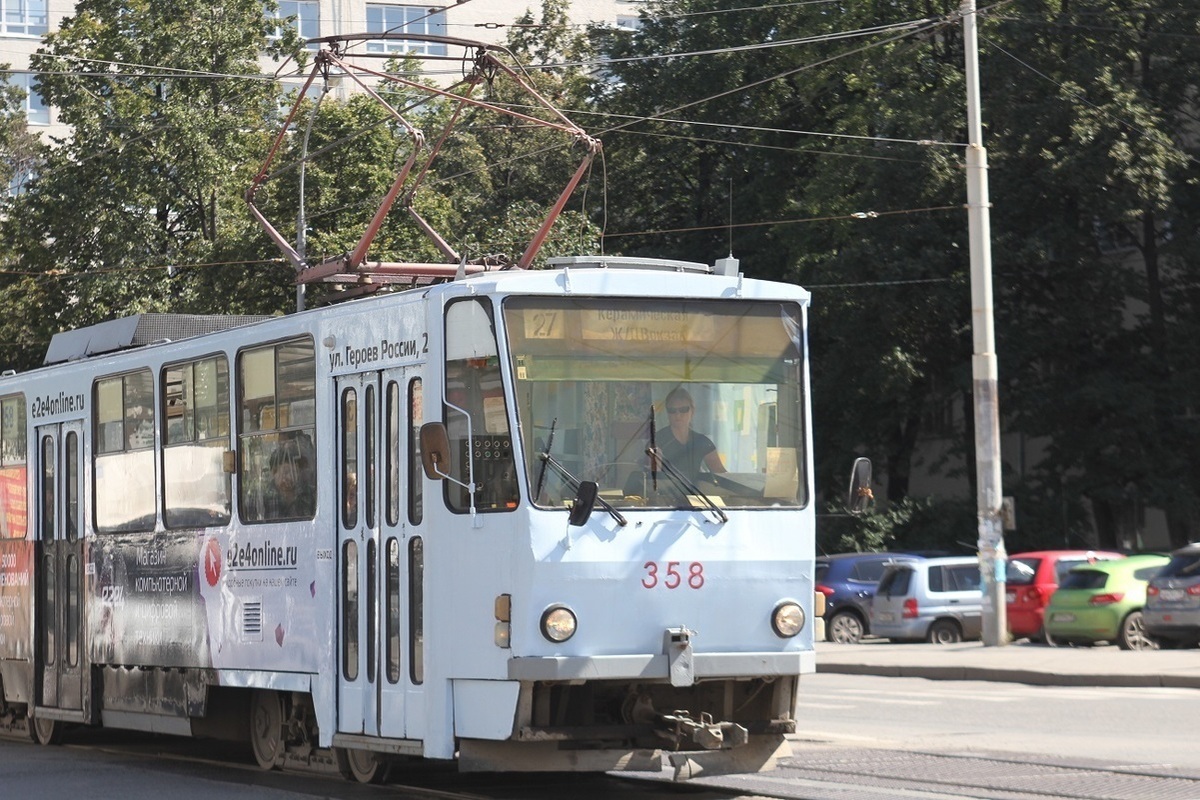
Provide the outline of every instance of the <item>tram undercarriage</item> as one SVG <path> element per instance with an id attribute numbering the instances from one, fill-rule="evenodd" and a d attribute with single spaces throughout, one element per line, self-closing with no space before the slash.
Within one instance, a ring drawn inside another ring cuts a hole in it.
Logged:
<path id="1" fill-rule="evenodd" d="M 710 680 L 690 686 L 623 681 L 531 682 L 522 684 L 513 739 L 506 741 L 463 740 L 460 744 L 460 768 L 464 771 L 580 771 L 609 770 L 660 771 L 665 752 L 679 780 L 706 774 L 771 770 L 777 758 L 790 754 L 783 736 L 796 730 L 793 709 L 797 677 Z"/>

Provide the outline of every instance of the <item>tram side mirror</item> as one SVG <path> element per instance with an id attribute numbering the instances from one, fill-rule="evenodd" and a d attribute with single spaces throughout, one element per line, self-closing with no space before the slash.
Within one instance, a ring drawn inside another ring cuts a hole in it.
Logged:
<path id="1" fill-rule="evenodd" d="M 869 458 L 861 457 L 855 460 L 852 470 L 847 501 L 847 506 L 852 514 L 861 514 L 875 503 L 871 487 L 872 475 L 872 466 Z"/>
<path id="2" fill-rule="evenodd" d="M 450 445 L 447 431 L 445 425 L 440 422 L 429 422 L 421 426 L 419 434 L 422 464 L 426 477 L 432 480 L 439 480 L 449 476 L 451 471 Z"/>
<path id="3" fill-rule="evenodd" d="M 598 484 L 593 481 L 581 481 L 569 515 L 569 523 L 573 526 L 582 526 L 587 522 L 595 507 L 598 491 Z"/>

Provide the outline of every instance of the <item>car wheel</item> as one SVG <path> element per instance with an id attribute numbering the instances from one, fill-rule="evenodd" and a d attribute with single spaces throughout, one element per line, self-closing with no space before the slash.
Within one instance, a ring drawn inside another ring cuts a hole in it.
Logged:
<path id="1" fill-rule="evenodd" d="M 961 630 L 957 624 L 951 620 L 937 620 L 931 626 L 927 635 L 927 641 L 936 644 L 950 644 L 962 642 L 962 635 Z"/>
<path id="2" fill-rule="evenodd" d="M 826 637 L 829 641 L 839 643 L 859 643 L 865 633 L 863 621 L 852 611 L 842 611 L 835 614 L 828 622 L 826 630 Z"/>
<path id="3" fill-rule="evenodd" d="M 1061 646 L 1064 642 L 1057 640 L 1052 636 L 1043 628 L 1042 635 L 1043 643 L 1048 646 L 1053 647 Z"/>
<path id="4" fill-rule="evenodd" d="M 1143 620 L 1143 616 L 1141 610 L 1136 610 L 1129 613 L 1122 622 L 1117 638 L 1117 644 L 1121 650 L 1139 650 L 1158 649 L 1158 642 L 1146 633 Z"/>

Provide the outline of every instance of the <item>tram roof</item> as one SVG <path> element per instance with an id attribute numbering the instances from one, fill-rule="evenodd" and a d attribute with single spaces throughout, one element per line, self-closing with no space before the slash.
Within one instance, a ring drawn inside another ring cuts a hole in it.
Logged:
<path id="1" fill-rule="evenodd" d="M 146 313 L 112 320 L 81 328 L 54 334 L 42 364 L 50 365 L 147 345 L 158 342 L 176 341 L 271 319 L 268 315 L 199 315 Z"/>

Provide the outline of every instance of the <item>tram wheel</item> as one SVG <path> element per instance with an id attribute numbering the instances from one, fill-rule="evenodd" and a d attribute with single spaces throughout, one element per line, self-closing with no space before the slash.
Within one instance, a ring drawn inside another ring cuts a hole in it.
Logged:
<path id="1" fill-rule="evenodd" d="M 338 747 L 336 751 L 337 764 L 340 772 L 347 779 L 367 784 L 383 782 L 386 778 L 387 764 L 383 757 L 374 752 L 365 750 L 342 748 Z"/>
<path id="2" fill-rule="evenodd" d="M 269 770 L 282 765 L 284 753 L 283 728 L 283 712 L 280 695 L 275 691 L 255 690 L 252 694 L 250 710 L 250 734 L 251 744 L 256 761 L 261 768 Z"/>
<path id="3" fill-rule="evenodd" d="M 33 742 L 43 745 L 54 745 L 59 743 L 62 738 L 63 726 L 59 721 L 35 716 L 28 720 L 28 728 L 30 737 Z"/>

